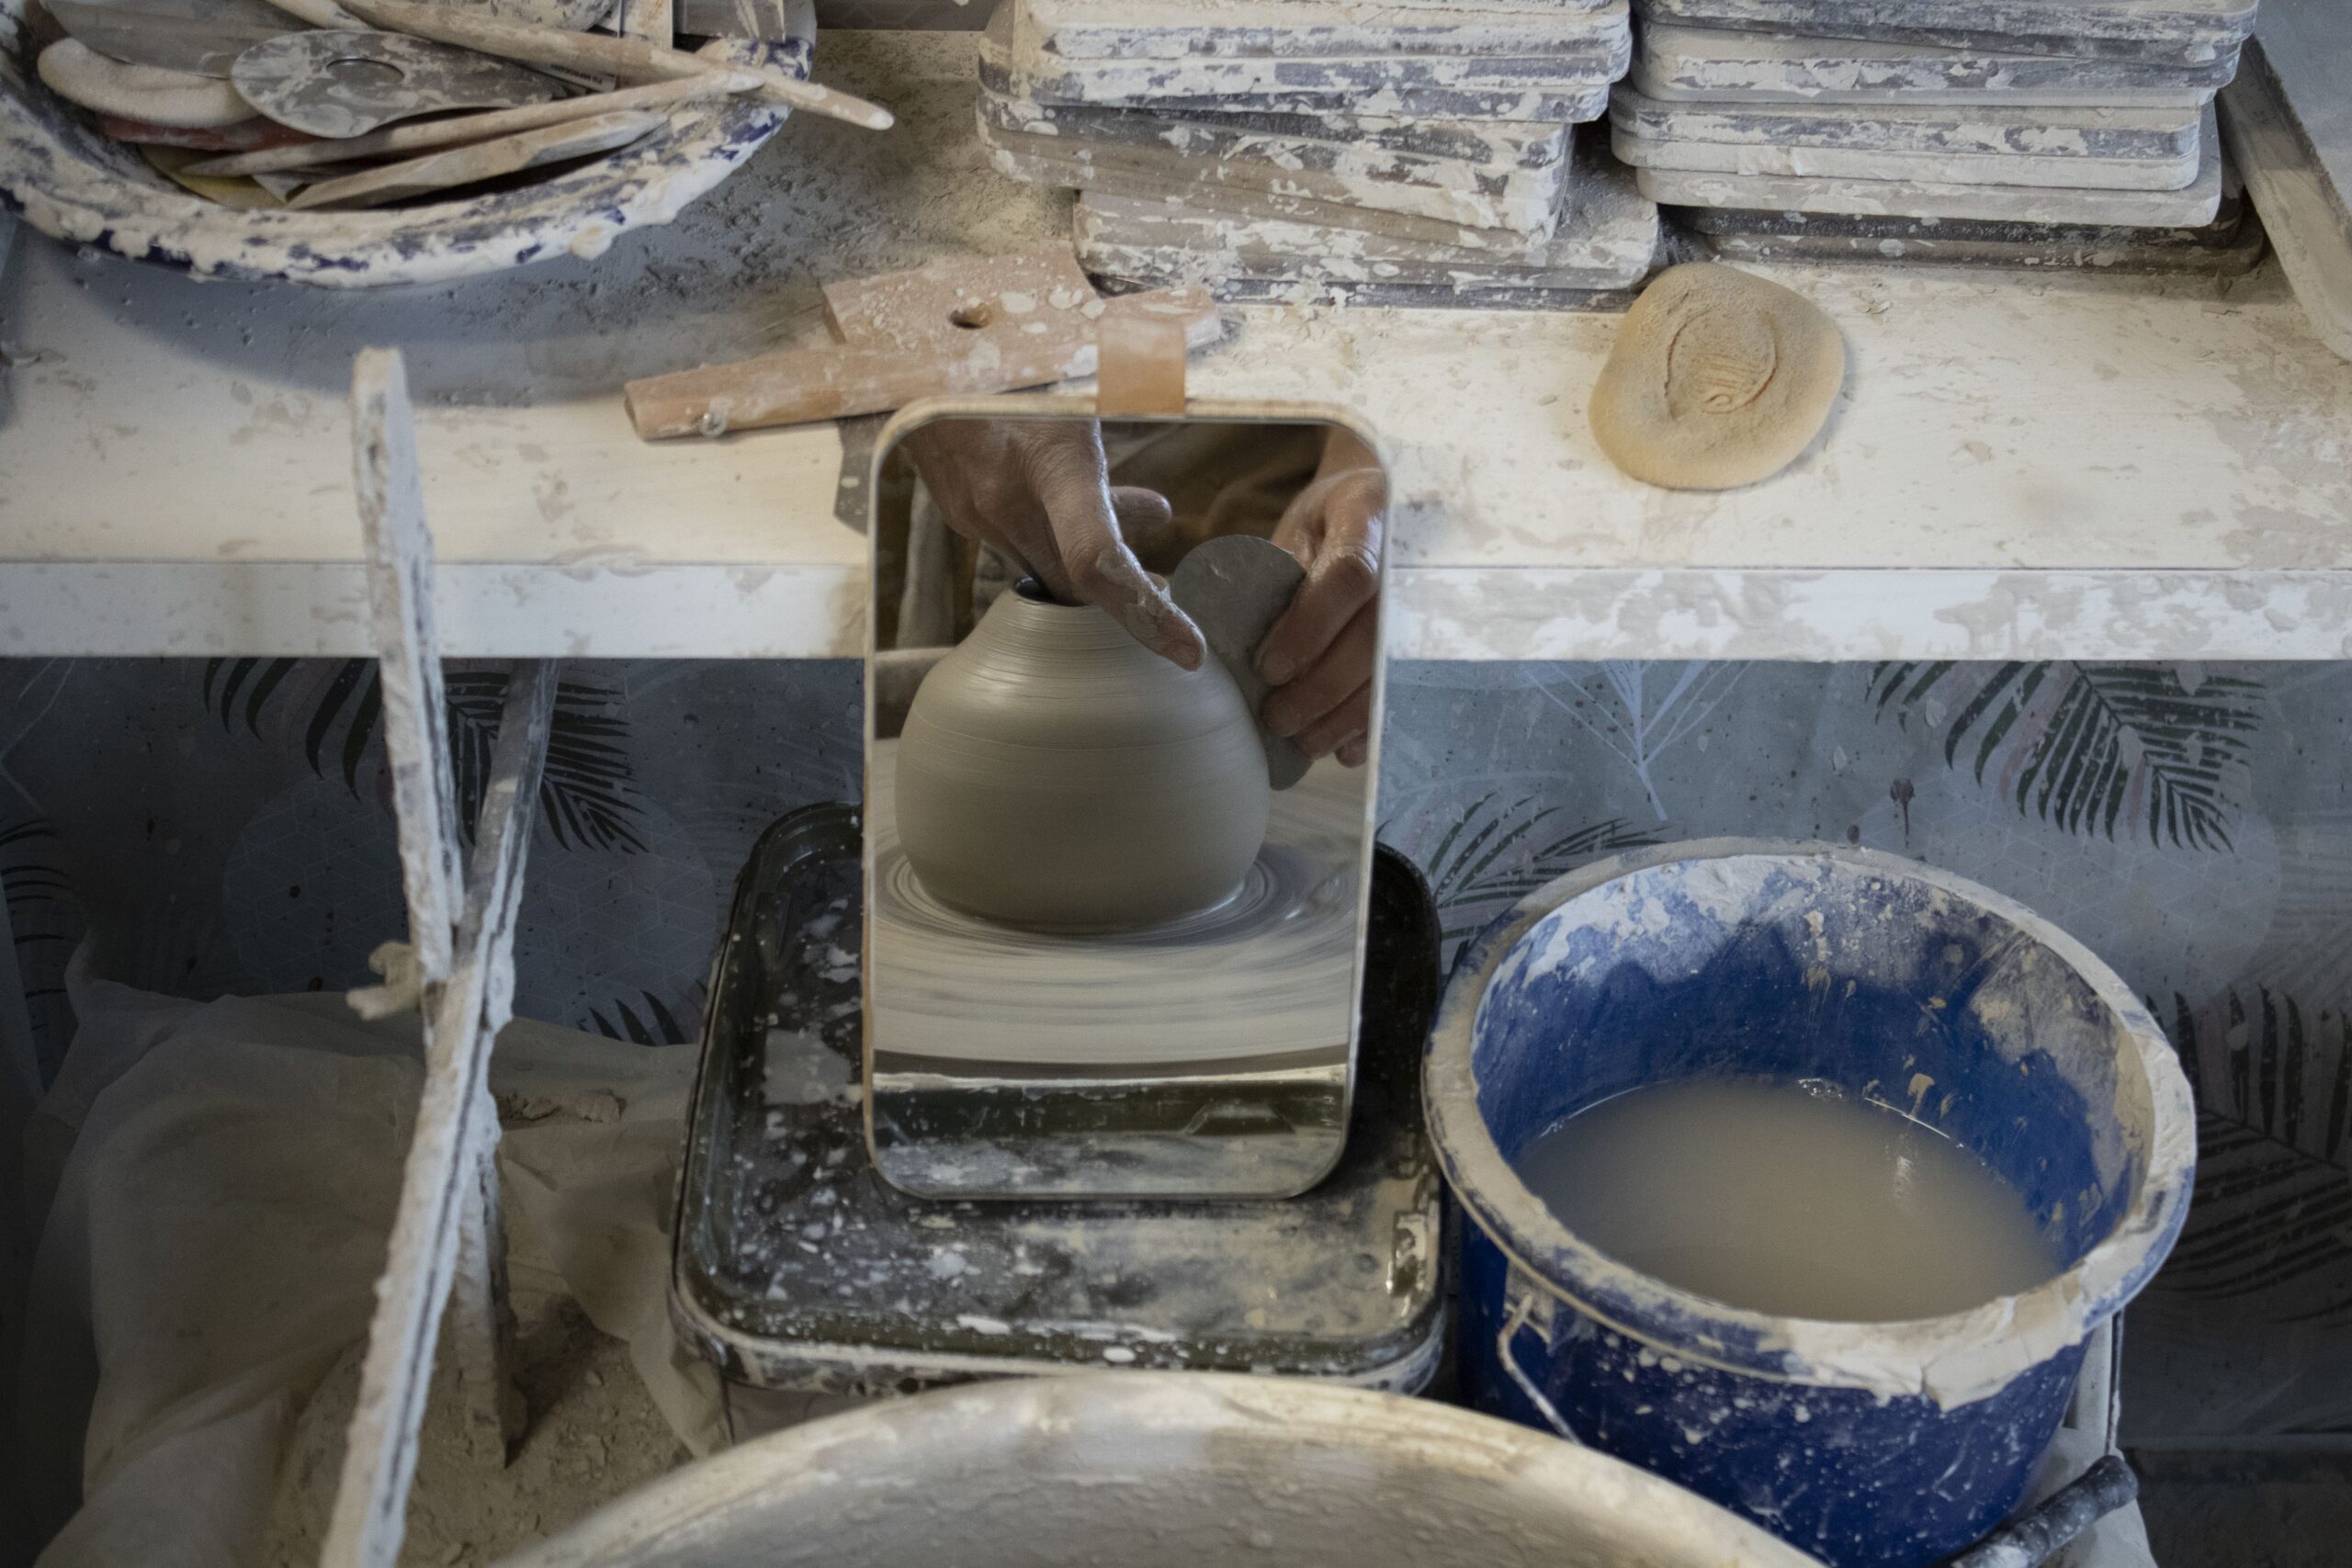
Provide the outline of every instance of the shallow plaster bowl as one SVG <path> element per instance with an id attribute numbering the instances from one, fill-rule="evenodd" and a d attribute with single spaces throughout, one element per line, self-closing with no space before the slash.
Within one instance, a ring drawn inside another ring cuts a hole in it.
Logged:
<path id="1" fill-rule="evenodd" d="M 1288 1378 L 1127 1371 L 996 1381 L 885 1402 L 763 1438 L 656 1480 L 500 1568 L 1818 1568 L 1818 1564 L 1735 1515 L 1629 1465 L 1524 1428 L 1431 1402 Z"/>
<path id="2" fill-rule="evenodd" d="M 666 222 L 748 159 L 783 124 L 786 109 L 741 97 L 681 107 L 663 128 L 635 144 L 535 182 L 396 209 L 345 212 L 245 211 L 223 207 L 188 192 L 149 165 L 136 148 L 111 141 L 37 79 L 33 62 L 59 31 L 36 0 L 0 0 L 0 200 L 43 233 L 210 277 L 356 288 L 447 281 L 571 254 L 593 259 L 630 229 Z M 714 42 L 705 51 L 740 62 L 755 59 L 808 78 L 816 29 L 809 0 L 789 0 L 790 37 L 767 42 Z"/>

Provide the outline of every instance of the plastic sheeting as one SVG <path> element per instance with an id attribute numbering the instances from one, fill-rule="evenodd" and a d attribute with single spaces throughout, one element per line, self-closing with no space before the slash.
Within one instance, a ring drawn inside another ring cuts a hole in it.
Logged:
<path id="1" fill-rule="evenodd" d="M 27 1131 L 29 1200 L 46 1216 L 26 1303 L 16 1475 L 26 1490 L 28 1539 L 8 1556 L 21 1562 L 44 1539 L 39 1568 L 246 1568 L 258 1559 L 293 1422 L 331 1366 L 365 1336 L 423 1074 L 414 1018 L 363 1025 L 334 994 L 188 1003 L 75 973 L 72 998 L 82 1025 L 61 1074 Z M 691 1450 L 707 1453 L 724 1440 L 715 1375 L 677 1350 L 665 1309 L 671 1194 L 694 1050 L 641 1047 L 518 1020 L 500 1036 L 490 1077 L 507 1130 L 500 1151 L 514 1285 L 570 1292 L 600 1331 L 623 1338 L 658 1407 Z"/>
<path id="2" fill-rule="evenodd" d="M 8 1550 L 6 1562 L 29 1561 L 40 1539 L 40 1568 L 245 1568 L 258 1560 L 296 1420 L 330 1368 L 363 1337 L 422 1074 L 413 1019 L 362 1025 L 336 996 L 312 995 L 193 1003 L 76 976 L 73 1000 L 83 1025 L 62 1073 L 27 1132 L 34 1207 L 48 1213 L 28 1297 L 22 1414 L 10 1470 L 28 1491 L 35 1534 Z M 518 1020 L 500 1036 L 491 1077 L 506 1130 L 500 1155 L 515 1289 L 568 1292 L 599 1329 L 628 1342 L 633 1365 L 681 1441 L 698 1455 L 724 1445 L 717 1385 L 709 1368 L 678 1350 L 666 1309 L 672 1185 L 695 1058 L 692 1047 L 648 1048 Z M 2135 1509 L 2105 1521 L 2064 1560 L 2075 1568 L 2147 1568 Z M 2088 1451 L 2052 1455 L 2037 1496 L 2079 1468 Z"/>

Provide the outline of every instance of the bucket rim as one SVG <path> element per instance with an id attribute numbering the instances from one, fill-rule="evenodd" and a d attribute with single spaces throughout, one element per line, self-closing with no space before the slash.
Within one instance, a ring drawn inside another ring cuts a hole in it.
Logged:
<path id="1" fill-rule="evenodd" d="M 1819 1568 L 1817 1562 L 1747 1518 L 1633 1464 L 1528 1427 L 1440 1402 L 1287 1376 L 1230 1373 L 1096 1371 L 972 1382 L 880 1403 L 771 1433 L 677 1470 L 608 1503 L 568 1529 L 503 1561 L 501 1568 L 626 1568 L 666 1542 L 706 1541 L 724 1529 L 771 1528 L 793 1506 L 838 1517 L 849 1479 L 899 1476 L 922 1484 L 970 1480 L 977 1462 L 1015 1467 L 1026 1438 L 1045 1435 L 1074 1451 L 1111 1453 L 1136 1436 L 1193 1436 L 1205 1448 L 1220 1436 L 1266 1436 L 1367 1454 L 1385 1452 L 1494 1486 L 1555 1499 L 1562 1516 L 1609 1519 L 1639 1560 L 1743 1568 Z"/>
<path id="2" fill-rule="evenodd" d="M 1442 1168 L 1467 1215 L 1539 1292 L 1668 1356 L 1745 1375 L 1894 1396 L 1923 1396 L 1948 1409 L 1995 1395 L 2025 1372 L 2075 1346 L 2139 1292 L 2166 1256 L 2187 1216 L 2195 1171 L 2195 1113 L 2188 1082 L 2167 1037 L 2118 975 L 2076 939 L 2014 899 L 1955 874 L 1882 852 L 1816 841 L 1717 838 L 1642 848 L 1606 857 L 1562 875 L 1523 897 L 1462 947 L 1448 980 L 1424 1058 L 1424 1111 Z M 1943 1316 L 1886 1323 L 1849 1323 L 1785 1317 L 1730 1306 L 1641 1274 L 1576 1237 L 1521 1180 L 1496 1144 L 1478 1107 L 1474 1055 L 1476 1019 L 1495 970 L 1537 922 L 1571 901 L 1626 877 L 1679 863 L 1741 858 L 1817 861 L 1934 888 L 2007 922 L 2075 969 L 2113 1016 L 2120 1071 L 2135 1067 L 2150 1101 L 2151 1131 L 2135 1190 L 2116 1225 L 2063 1272 L 2026 1292 Z"/>

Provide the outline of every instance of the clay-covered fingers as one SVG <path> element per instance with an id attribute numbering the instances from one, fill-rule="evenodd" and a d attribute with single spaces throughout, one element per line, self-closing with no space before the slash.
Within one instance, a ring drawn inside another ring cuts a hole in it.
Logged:
<path id="1" fill-rule="evenodd" d="M 1293 681 L 1271 690 L 1261 705 L 1261 716 L 1267 727 L 1278 735 L 1301 740 L 1359 694 L 1367 694 L 1377 657 L 1378 625 L 1375 605 L 1363 604 L 1329 645 Z M 1347 735 L 1333 736 L 1324 751 L 1333 750 Z"/>
<path id="2" fill-rule="evenodd" d="M 1344 765 L 1360 765 L 1365 755 L 1371 718 L 1371 682 L 1367 681 L 1346 696 L 1337 706 L 1290 738 L 1310 760 L 1337 754 Z M 1352 749 L 1352 761 L 1347 753 Z"/>
<path id="3" fill-rule="evenodd" d="M 1295 598 L 1269 631 L 1257 654 L 1258 671 L 1272 686 L 1285 686 L 1317 663 L 1378 593 L 1385 529 L 1385 478 L 1377 468 L 1345 470 L 1317 479 L 1295 502 L 1277 530 L 1274 541 L 1291 550 L 1306 570 Z"/>
<path id="4" fill-rule="evenodd" d="M 1276 530 L 1275 542 L 1289 549 L 1306 570 L 1299 592 L 1259 647 L 1256 667 L 1271 686 L 1260 715 L 1270 729 L 1291 739 L 1312 759 L 1335 754 L 1345 766 L 1361 765 L 1368 756 L 1372 682 L 1379 655 L 1377 604 L 1387 497 L 1385 477 L 1377 467 L 1351 467 L 1320 476 L 1294 501 Z"/>
<path id="5" fill-rule="evenodd" d="M 904 445 L 950 529 L 1012 557 L 1055 597 L 1066 603 L 1099 604 L 1150 649 L 1186 669 L 1199 669 L 1206 649 L 1196 627 L 1148 576 L 1125 543 L 1128 528 L 1147 537 L 1168 530 L 1171 511 L 1165 498 L 1147 489 L 1110 486 L 1098 423 L 1091 419 L 1042 421 L 951 418 L 910 433 Z"/>
<path id="6" fill-rule="evenodd" d="M 1091 422 L 1056 422 L 1025 428 L 1014 446 L 1024 474 L 1044 512 L 1054 565 L 1050 573 L 1043 558 L 1023 557 L 1057 596 L 1102 607 L 1145 647 L 1189 671 L 1200 668 L 1206 646 L 1194 625 L 1142 567 L 1120 533 L 1120 513 L 1109 485 L 1098 427 Z M 1138 515 L 1148 507 L 1141 493 L 1123 487 L 1125 505 Z"/>
<path id="7" fill-rule="evenodd" d="M 1111 486 L 1108 492 L 1122 537 L 1130 541 L 1165 532 L 1173 523 L 1172 506 L 1166 497 L 1155 491 L 1136 486 Z"/>

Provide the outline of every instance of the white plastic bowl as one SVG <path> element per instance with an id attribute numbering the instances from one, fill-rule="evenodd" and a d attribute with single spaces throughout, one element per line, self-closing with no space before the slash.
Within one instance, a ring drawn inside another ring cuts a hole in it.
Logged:
<path id="1" fill-rule="evenodd" d="M 38 80 L 33 61 L 58 30 L 36 0 L 0 0 L 0 199 L 45 234 L 213 277 L 288 281 L 350 288 L 450 280 L 570 254 L 594 258 L 630 228 L 666 222 L 749 158 L 782 124 L 788 111 L 771 103 L 740 98 L 682 106 L 661 130 L 631 146 L 537 183 L 395 210 L 340 212 L 246 211 L 223 207 L 189 193 L 150 166 L 135 148 L 109 141 Z M 789 0 L 790 37 L 764 43 L 718 42 L 707 51 L 740 62 L 756 58 L 807 79 L 817 29 L 810 0 Z"/>

